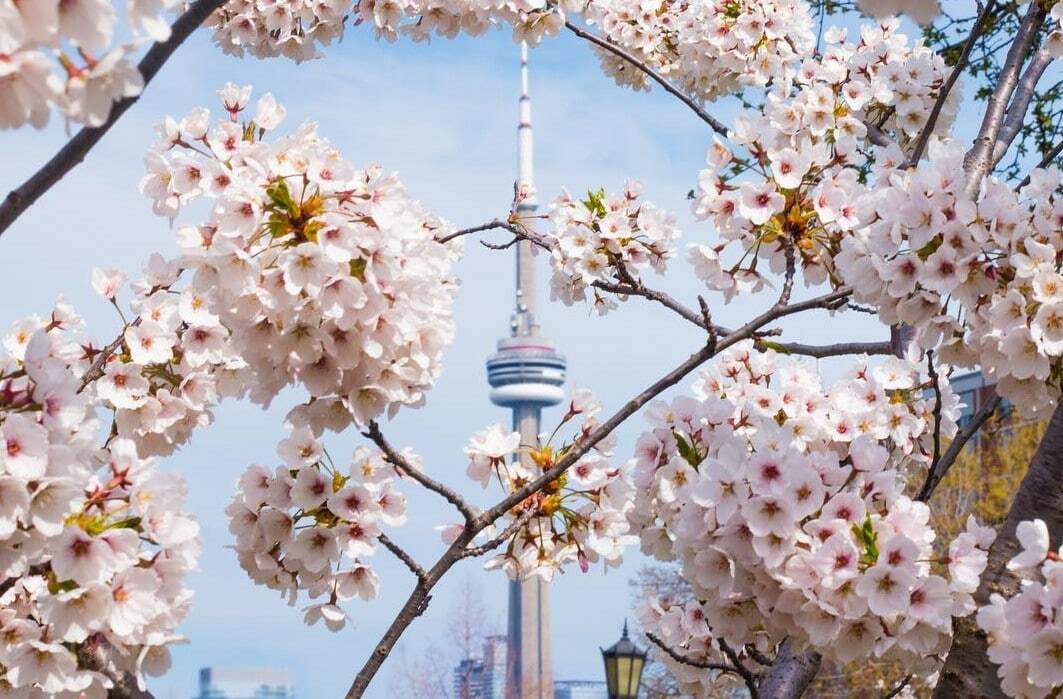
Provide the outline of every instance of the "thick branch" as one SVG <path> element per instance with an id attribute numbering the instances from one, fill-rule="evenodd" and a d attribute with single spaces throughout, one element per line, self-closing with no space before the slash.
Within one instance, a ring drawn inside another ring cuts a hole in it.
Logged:
<path id="1" fill-rule="evenodd" d="M 1008 53 L 993 93 L 989 99 L 980 129 L 972 147 L 965 156 L 964 169 L 967 174 L 966 191 L 971 198 L 977 193 L 982 180 L 994 164 L 993 158 L 995 145 L 1010 101 L 1019 81 L 1019 75 L 1030 49 L 1047 14 L 1047 10 L 1041 3 L 1035 2 L 1030 4 Z"/>
<path id="2" fill-rule="evenodd" d="M 392 446 L 383 435 L 376 421 L 371 421 L 367 430 L 363 434 L 377 445 L 385 455 L 386 460 L 394 466 L 400 473 L 413 479 L 429 490 L 433 491 L 451 503 L 463 516 L 467 524 L 475 520 L 476 516 L 472 509 L 458 493 L 427 475 L 415 467 Z"/>
<path id="3" fill-rule="evenodd" d="M 793 649 L 789 640 L 785 640 L 779 647 L 775 661 L 762 678 L 760 684 L 760 694 L 765 699 L 799 699 L 803 694 L 818 672 L 822 659 L 819 653 L 812 651 L 797 654 Z"/>
<path id="4" fill-rule="evenodd" d="M 979 606 L 987 604 L 991 594 L 998 593 L 1009 599 L 1020 589 L 1020 579 L 1006 569 L 1006 563 L 1022 549 L 1014 534 L 1019 521 L 1040 518 L 1047 524 L 1050 541 L 1057 542 L 1063 538 L 1063 406 L 1058 406 L 1013 500 L 1008 514 L 989 552 L 988 564 L 974 598 Z M 951 699 L 955 697 L 1004 697 L 997 674 L 998 667 L 987 659 L 987 636 L 977 625 L 974 614 L 954 620 L 954 640 L 934 694 L 937 699 Z"/>
<path id="5" fill-rule="evenodd" d="M 47 163 L 22 185 L 10 192 L 0 207 L 0 235 L 9 228 L 20 215 L 85 158 L 87 154 L 103 137 L 129 108 L 139 99 L 139 95 L 123 99 L 113 104 L 108 120 L 100 127 L 84 127 Z M 145 89 L 161 68 L 190 34 L 202 24 L 212 12 L 222 5 L 227 0 L 197 0 L 172 25 L 170 38 L 151 47 L 138 65 Z"/>
<path id="6" fill-rule="evenodd" d="M 613 54 L 630 63 L 656 82 L 669 93 L 676 97 L 692 110 L 717 133 L 724 136 L 728 135 L 728 128 L 721 122 L 709 114 L 694 100 L 653 69 L 622 48 L 583 29 L 567 20 L 564 26 L 576 35 Z"/>
<path id="7" fill-rule="evenodd" d="M 1030 103 L 1034 97 L 1036 85 L 1053 59 L 1051 54 L 1046 48 L 1042 47 L 1033 56 L 1022 75 L 996 140 L 993 152 L 993 164 L 998 163 L 1004 156 L 1023 126 Z"/>

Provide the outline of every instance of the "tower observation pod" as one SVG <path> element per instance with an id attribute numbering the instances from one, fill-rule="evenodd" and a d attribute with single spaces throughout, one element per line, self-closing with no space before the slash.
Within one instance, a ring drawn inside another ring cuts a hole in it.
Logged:
<path id="1" fill-rule="evenodd" d="M 534 336 L 515 336 L 498 340 L 498 351 L 487 360 L 488 381 L 491 387 L 490 399 L 495 405 L 516 409 L 523 406 L 539 409 L 559 404 L 565 397 L 564 388 L 566 361 L 545 339 Z"/>
<path id="2" fill-rule="evenodd" d="M 528 240 L 519 240 L 516 245 L 516 300 L 509 336 L 498 341 L 496 353 L 486 363 L 491 403 L 512 410 L 513 430 L 520 433 L 522 445 L 535 445 L 540 430 L 541 410 L 564 401 L 565 360 L 540 333 L 536 313 L 536 251 Z M 505 698 L 510 699 L 554 699 L 550 644 L 549 584 L 534 576 L 525 580 L 509 581 L 508 599 Z M 537 220 L 534 216 L 537 209 L 534 191 L 531 113 L 528 91 L 527 45 L 521 44 L 521 90 L 518 134 L 519 146 L 519 173 L 516 185 L 519 199 L 516 210 L 523 226 L 533 230 Z M 526 468 L 535 469 L 527 454 L 522 452 L 518 457 Z"/>

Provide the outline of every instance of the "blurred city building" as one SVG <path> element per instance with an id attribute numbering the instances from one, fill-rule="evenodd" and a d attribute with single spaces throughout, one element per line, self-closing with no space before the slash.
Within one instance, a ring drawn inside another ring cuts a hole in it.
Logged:
<path id="1" fill-rule="evenodd" d="M 295 699 L 294 685 L 289 671 L 267 668 L 225 668 L 205 667 L 199 671 L 199 693 L 192 699 Z"/>
<path id="2" fill-rule="evenodd" d="M 608 699 L 607 683 L 603 681 L 575 680 L 554 680 L 555 699 Z"/>

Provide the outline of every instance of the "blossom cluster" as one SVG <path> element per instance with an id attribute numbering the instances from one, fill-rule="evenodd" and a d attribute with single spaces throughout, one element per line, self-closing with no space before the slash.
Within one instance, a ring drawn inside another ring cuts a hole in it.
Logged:
<path id="1" fill-rule="evenodd" d="M 392 414 L 402 405 L 418 405 L 440 370 L 441 352 L 453 337 L 452 301 L 458 287 L 449 272 L 461 244 L 435 242 L 449 227 L 410 198 L 397 178 L 376 167 L 355 170 L 306 122 L 290 135 L 268 143 L 263 137 L 282 122 L 286 110 L 268 94 L 259 100 L 252 118 L 241 124 L 252 90 L 229 85 L 220 92 L 227 114 L 212 126 L 208 110 L 198 108 L 179 122 L 169 118 L 159 126 L 160 140 L 147 156 L 148 170 L 140 189 L 153 200 L 155 212 L 172 218 L 197 199 L 211 204 L 207 221 L 178 228 L 179 266 L 192 276 L 183 296 L 206 358 L 218 365 L 236 362 L 240 385 L 250 387 L 250 400 L 265 404 L 287 385 L 298 381 L 316 401 L 309 411 L 340 429 L 352 419 L 361 424 L 385 412 Z"/>
<path id="2" fill-rule="evenodd" d="M 594 284 L 630 284 L 638 280 L 642 272 L 650 269 L 663 274 L 668 259 L 674 255 L 673 241 L 679 236 L 674 217 L 651 203 L 640 201 L 642 186 L 636 182 L 629 182 L 622 193 L 610 196 L 604 189 L 588 193 L 586 200 L 576 200 L 566 191 L 553 202 L 551 217 L 552 230 L 545 235 L 551 246 L 552 277 L 551 282 L 551 297 L 569 305 L 586 300 L 588 291 L 592 289 L 594 308 L 603 314 L 617 305 L 613 295 L 601 295 Z"/>
<path id="3" fill-rule="evenodd" d="M 260 58 L 282 55 L 299 62 L 318 57 L 318 45 L 326 46 L 342 35 L 347 16 L 353 12 L 353 0 L 230 0 L 208 17 L 207 26 L 213 28 L 215 42 L 225 53 L 240 56 L 246 52 Z"/>
<path id="4" fill-rule="evenodd" d="M 195 429 L 211 423 L 213 409 L 222 397 L 241 397 L 246 391 L 246 379 L 250 376 L 244 364 L 232 351 L 228 342 L 228 332 L 206 308 L 203 298 L 190 289 L 178 290 L 176 286 L 182 271 L 177 261 L 165 259 L 155 253 L 145 265 L 142 276 L 129 285 L 134 293 L 129 305 L 134 317 L 126 323 L 114 346 L 105 348 L 100 377 L 86 388 L 100 406 L 113 412 L 115 434 L 136 443 L 140 455 L 169 455 L 190 438 Z M 125 274 L 116 269 L 94 269 L 93 288 L 118 308 L 126 280 Z"/>
<path id="5" fill-rule="evenodd" d="M 182 584 L 186 573 L 194 567 L 200 548 L 197 522 L 180 510 L 187 490 L 181 476 L 159 471 L 150 459 L 142 459 L 132 441 L 112 437 L 102 449 L 96 446 L 101 427 L 89 392 L 81 389 L 93 378 L 87 372 L 96 351 L 82 336 L 82 322 L 69 306 L 59 302 L 48 321 L 33 319 L 16 324 L 5 337 L 5 353 L 0 359 L 0 581 L 0 694 L 22 696 L 102 696 L 114 676 L 129 673 L 143 686 L 143 674 L 159 675 L 169 667 L 169 645 L 180 640 L 174 629 L 188 611 L 191 594 Z"/>
<path id="6" fill-rule="evenodd" d="M 252 464 L 239 479 L 238 490 L 226 509 L 240 564 L 255 583 L 279 591 L 294 606 L 301 591 L 317 601 L 304 609 L 307 624 L 323 621 L 331 631 L 343 629 L 349 617 L 339 603 L 356 598 L 371 600 L 377 596 L 379 580 L 366 558 L 375 554 L 383 526 L 400 526 L 406 522 L 406 500 L 394 483 L 399 474 L 379 451 L 357 448 L 345 473 L 333 463 L 313 430 L 305 426 L 293 428 L 277 449 L 283 464 L 274 469 Z M 408 464 L 420 462 L 413 454 L 403 454 Z"/>
<path id="7" fill-rule="evenodd" d="M 1016 534 L 1022 551 L 1008 562 L 1007 568 L 1023 576 L 1021 588 L 1014 596 L 1007 598 L 996 592 L 992 593 L 988 604 L 977 610 L 977 624 L 988 634 L 988 659 L 997 665 L 1002 689 L 1008 696 L 1030 699 L 1039 699 L 1056 694 L 1063 685 L 1063 565 L 1060 561 L 1061 551 L 1051 550 L 1048 528 L 1043 520 L 1019 522 Z"/>
<path id="8" fill-rule="evenodd" d="M 638 540 L 629 533 L 627 514 L 632 504 L 632 489 L 629 463 L 616 467 L 609 463 L 615 439 L 606 438 L 580 457 L 554 481 L 510 510 L 496 525 L 504 531 L 515 525 L 502 551 L 486 563 L 487 569 L 502 569 L 510 578 L 519 579 L 536 576 L 548 581 L 566 565 L 575 561 L 585 573 L 591 564 L 601 561 L 606 567 L 619 565 L 625 547 Z M 468 476 L 485 487 L 496 479 L 506 495 L 512 494 L 541 476 L 594 431 L 601 405 L 587 390 L 573 392 L 561 422 L 549 437 L 539 436 L 534 444 L 521 444 L 520 434 L 494 425 L 472 436 L 465 452 L 469 459 Z M 563 426 L 577 418 L 582 420 L 573 439 L 558 445 L 551 442 Z M 461 525 L 444 528 L 444 538 L 449 539 L 460 533 Z"/>
<path id="9" fill-rule="evenodd" d="M 1030 182 L 1017 192 L 997 178 L 986 178 L 976 199 L 965 192 L 962 143 L 931 141 L 928 160 L 913 170 L 891 169 L 880 176 L 881 184 L 866 195 L 867 222 L 845 240 L 837 260 L 840 273 L 854 289 L 854 299 L 876 305 L 884 322 L 903 322 L 916 328 L 915 340 L 927 349 L 941 346 L 941 356 L 949 363 L 963 366 L 980 365 L 999 393 L 1027 413 L 1051 407 L 1059 396 L 1063 370 L 1063 279 L 1057 253 L 1063 244 L 1063 201 L 1055 193 L 1060 184 L 1059 168 L 1032 171 Z"/>
<path id="10" fill-rule="evenodd" d="M 437 0 L 306 0 L 231 0 L 213 14 L 208 23 L 214 30 L 215 42 L 227 53 L 242 56 L 245 52 L 260 58 L 281 55 L 300 61 L 318 57 L 318 49 L 343 35 L 345 24 L 350 16 L 356 17 L 355 23 L 373 27 L 378 37 L 393 41 L 402 35 L 417 41 L 425 41 L 434 35 L 452 39 L 462 32 L 476 36 L 495 26 L 508 25 L 513 27 L 515 40 L 537 44 L 543 36 L 557 34 L 563 22 L 561 10 L 547 9 L 544 0 L 466 0 L 444 3 Z"/>
<path id="11" fill-rule="evenodd" d="M 781 361 L 772 351 L 758 352 L 748 340 L 725 351 L 694 385 L 695 396 L 652 404 L 647 415 L 653 429 L 637 440 L 634 476 L 635 502 L 628 515 L 641 537 L 644 552 L 661 560 L 676 560 L 697 601 L 687 604 L 649 600 L 640 611 L 641 622 L 668 646 L 696 658 L 720 658 L 721 643 L 740 650 L 750 645 L 768 652 L 784 638 L 844 663 L 873 654 L 901 658 L 915 669 L 949 648 L 952 616 L 969 614 L 994 532 L 973 522 L 943 550 L 937 550 L 928 507 L 903 494 L 907 476 L 928 464 L 933 450 L 934 400 L 927 399 L 916 363 L 892 358 L 875 367 L 859 360 L 838 383 L 824 390 L 816 374 L 797 362 Z M 943 436 L 956 433 L 957 398 L 943 384 L 940 429 Z"/>
<path id="12" fill-rule="evenodd" d="M 171 33 L 166 14 L 183 3 L 179 0 L 128 0 L 124 5 L 129 31 L 138 41 L 117 45 L 114 40 L 118 14 L 111 0 L 79 0 L 75 2 L 56 0 L 0 1 L 0 129 L 18 128 L 28 124 L 40 129 L 48 122 L 53 108 L 70 120 L 95 127 L 105 122 L 115 101 L 138 95 L 143 87 L 142 76 L 130 59 L 143 37 L 164 42 Z"/>
<path id="13" fill-rule="evenodd" d="M 698 219 L 710 219 L 724 242 L 714 246 L 693 245 L 688 254 L 697 275 L 712 288 L 723 291 L 728 298 L 739 292 L 760 290 L 765 277 L 757 267 L 763 257 L 773 273 L 784 274 L 793 260 L 807 284 L 838 283 L 833 262 L 842 241 L 862 220 L 861 198 L 867 189 L 857 169 L 869 127 L 882 129 L 902 140 L 916 135 L 924 124 L 948 70 L 943 60 L 921 45 L 910 46 L 895 19 L 861 27 L 857 43 L 847 42 L 847 31 L 833 27 L 825 33 L 826 48 L 822 59 L 807 59 L 791 79 L 778 82 L 770 91 L 762 114 L 746 113 L 737 119 L 730 140 L 752 154 L 748 159 L 736 158 L 731 149 L 718 142 L 709 150 L 706 169 L 701 172 L 693 206 Z M 946 100 L 934 130 L 946 131 L 959 105 L 958 88 Z M 720 257 L 735 242 L 744 254 L 732 265 Z M 892 158 L 898 166 L 904 157 L 897 145 L 886 148 L 882 160 Z"/>
<path id="14" fill-rule="evenodd" d="M 680 2 L 625 0 L 590 0 L 582 11 L 589 24 L 599 27 L 604 38 L 671 80 L 686 92 L 700 100 L 711 100 L 751 86 L 763 86 L 813 52 L 815 37 L 808 4 L 799 0 L 684 0 Z M 649 77 L 629 62 L 603 49 L 596 49 L 601 59 L 603 70 L 621 85 L 641 89 L 649 89 Z"/>

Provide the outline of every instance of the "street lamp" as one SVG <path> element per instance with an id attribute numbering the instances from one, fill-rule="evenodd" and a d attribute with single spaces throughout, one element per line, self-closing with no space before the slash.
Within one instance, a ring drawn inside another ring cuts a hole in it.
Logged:
<path id="1" fill-rule="evenodd" d="M 637 699 L 647 652 L 638 648 L 629 638 L 627 624 L 625 620 L 621 639 L 608 649 L 601 649 L 606 673 L 608 695 L 609 699 Z"/>

